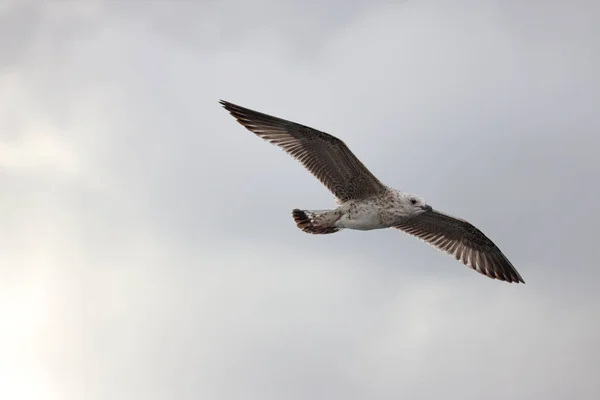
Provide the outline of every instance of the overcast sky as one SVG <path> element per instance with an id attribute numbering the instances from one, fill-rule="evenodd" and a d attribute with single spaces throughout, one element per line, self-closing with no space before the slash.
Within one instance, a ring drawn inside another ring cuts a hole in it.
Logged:
<path id="1" fill-rule="evenodd" d="M 0 9 L 0 399 L 106 400 L 157 399 L 269 400 L 274 399 L 600 399 L 600 292 L 599 288 L 600 162 L 600 6 L 597 1 L 404 1 L 392 6 L 382 1 L 283 2 L 279 1 L 1 1 Z M 245 130 L 218 104 L 219 98 L 336 134 L 385 184 L 423 196 L 435 208 L 471 221 L 495 241 L 528 283 L 522 286 L 489 279 L 400 231 L 343 232 L 320 236 L 305 234 L 295 226 L 290 210 L 334 208 L 332 194 L 288 155 Z"/>

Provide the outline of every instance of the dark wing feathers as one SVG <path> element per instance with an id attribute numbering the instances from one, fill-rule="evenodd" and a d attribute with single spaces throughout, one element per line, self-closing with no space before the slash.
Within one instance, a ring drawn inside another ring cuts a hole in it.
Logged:
<path id="1" fill-rule="evenodd" d="M 370 172 L 342 141 L 333 136 L 306 126 L 255 111 L 221 100 L 220 104 L 236 118 L 239 123 L 260 137 L 280 147 L 297 160 L 333 193 L 342 202 L 353 199 L 361 199 L 380 194 L 386 187 L 374 176 Z"/>
<path id="2" fill-rule="evenodd" d="M 395 227 L 409 234 L 419 238 L 433 246 L 454 256 L 458 260 L 475 270 L 489 277 L 509 282 L 525 283 L 519 273 L 496 245 L 478 229 L 468 222 L 433 210 L 412 218 L 407 219 Z"/>

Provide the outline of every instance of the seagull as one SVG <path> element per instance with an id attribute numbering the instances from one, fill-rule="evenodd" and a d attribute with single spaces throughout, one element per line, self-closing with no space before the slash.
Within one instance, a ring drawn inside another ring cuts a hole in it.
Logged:
<path id="1" fill-rule="evenodd" d="M 252 110 L 220 99 L 220 104 L 244 127 L 263 139 L 278 146 L 298 161 L 322 183 L 335 197 L 338 207 L 330 210 L 308 210 L 294 209 L 291 214 L 298 228 L 309 234 L 330 234 L 346 229 L 367 231 L 376 229 L 395 228 L 405 232 L 452 256 L 474 270 L 493 279 L 509 282 L 526 283 L 508 259 L 488 237 L 469 222 L 433 209 L 422 197 L 391 188 L 379 181 L 351 151 L 342 140 L 329 134 L 304 125 Z"/>

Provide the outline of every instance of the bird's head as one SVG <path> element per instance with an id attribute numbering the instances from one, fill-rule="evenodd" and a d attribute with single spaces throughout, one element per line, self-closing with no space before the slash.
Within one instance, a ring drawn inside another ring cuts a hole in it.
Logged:
<path id="1" fill-rule="evenodd" d="M 401 200 L 404 207 L 410 215 L 418 215 L 427 212 L 432 211 L 432 207 L 429 205 L 427 203 L 422 197 L 415 195 L 407 193 L 403 193 Z"/>

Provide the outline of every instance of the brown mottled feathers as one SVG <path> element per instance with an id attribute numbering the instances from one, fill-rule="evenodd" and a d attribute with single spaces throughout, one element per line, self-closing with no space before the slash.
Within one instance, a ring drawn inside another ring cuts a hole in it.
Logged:
<path id="1" fill-rule="evenodd" d="M 280 147 L 297 160 L 320 181 L 342 202 L 354 199 L 364 199 L 382 193 L 386 187 L 370 172 L 342 141 L 333 136 L 306 126 L 252 110 L 221 100 L 220 104 L 228 111 L 246 128 L 262 138 Z"/>
<path id="2" fill-rule="evenodd" d="M 294 209 L 292 212 L 293 219 L 296 221 L 297 227 L 307 233 L 314 234 L 329 234 L 334 233 L 339 231 L 340 229 L 330 224 L 315 224 L 312 216 L 306 211 L 298 209 Z"/>
<path id="3" fill-rule="evenodd" d="M 442 213 L 435 210 L 431 210 L 412 218 L 407 219 L 395 227 L 426 242 L 431 245 L 451 255 L 471 268 L 489 277 L 509 282 L 525 283 L 519 273 L 496 245 L 478 229 L 468 222 Z"/>

